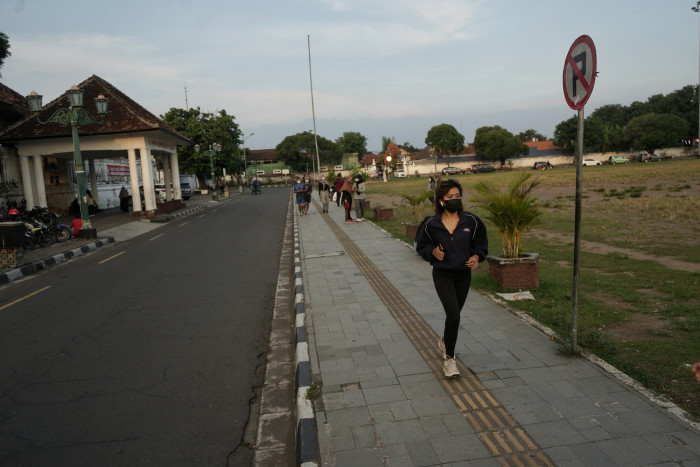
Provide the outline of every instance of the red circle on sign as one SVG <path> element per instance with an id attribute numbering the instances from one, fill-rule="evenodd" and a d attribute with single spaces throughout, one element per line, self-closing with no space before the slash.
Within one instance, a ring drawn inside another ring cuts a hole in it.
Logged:
<path id="1" fill-rule="evenodd" d="M 587 35 L 582 35 L 575 40 L 571 46 L 566 56 L 562 80 L 564 95 L 567 103 L 572 109 L 577 110 L 583 107 L 592 93 L 596 77 L 597 65 L 597 56 L 595 46 L 592 39 Z M 585 91 L 585 95 L 579 97 L 577 90 L 579 85 Z M 566 72 L 571 69 L 570 73 Z M 567 81 L 567 74 L 569 78 Z"/>

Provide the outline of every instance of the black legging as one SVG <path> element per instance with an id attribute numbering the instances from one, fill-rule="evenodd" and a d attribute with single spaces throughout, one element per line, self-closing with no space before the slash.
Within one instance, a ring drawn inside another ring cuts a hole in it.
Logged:
<path id="1" fill-rule="evenodd" d="M 444 328 L 445 352 L 447 356 L 454 357 L 454 351 L 457 339 L 460 320 L 460 313 L 466 301 L 470 286 L 471 280 L 471 270 L 449 270 L 433 268 L 432 274 L 435 287 L 444 309 L 446 316 Z"/>

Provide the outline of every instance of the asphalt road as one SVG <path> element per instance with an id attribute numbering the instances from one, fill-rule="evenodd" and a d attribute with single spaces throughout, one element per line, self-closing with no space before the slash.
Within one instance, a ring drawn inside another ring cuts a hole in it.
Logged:
<path id="1" fill-rule="evenodd" d="M 0 289 L 0 465 L 224 465 L 234 459 L 240 463 L 240 453 L 233 454 L 241 442 L 249 413 L 249 402 L 262 380 L 289 194 L 289 188 L 268 189 L 260 196 L 250 196 L 174 221 L 148 234 L 108 247 Z"/>

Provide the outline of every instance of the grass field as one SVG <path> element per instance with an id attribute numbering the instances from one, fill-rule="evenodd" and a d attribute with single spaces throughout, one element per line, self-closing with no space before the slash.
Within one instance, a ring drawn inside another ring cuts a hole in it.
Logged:
<path id="1" fill-rule="evenodd" d="M 700 385 L 694 379 L 689 366 L 700 359 L 700 247 L 700 158 L 647 163 L 583 167 L 583 173 L 578 335 L 580 345 L 636 379 L 649 388 L 667 397 L 696 416 L 700 416 Z M 533 291 L 536 301 L 510 302 L 553 329 L 566 341 L 570 339 L 573 279 L 573 255 L 576 171 L 574 167 L 560 167 L 544 172 L 533 172 L 542 182 L 535 190 L 543 211 L 542 222 L 535 230 L 524 235 L 521 251 L 540 252 L 540 287 Z M 427 177 L 368 182 L 367 196 L 372 206 L 394 206 L 394 219 L 376 223 L 396 237 L 407 241 L 404 222 L 413 222 L 412 210 L 402 202 L 401 193 L 416 194 L 427 189 Z M 455 176 L 464 187 L 465 209 L 484 215 L 469 202 L 470 188 L 479 180 L 486 179 L 504 185 L 512 173 L 504 172 Z M 488 276 L 488 266 L 483 262 L 474 277 L 473 287 L 488 294 L 500 291 Z M 500 236 L 490 224 L 489 229 L 490 254 L 501 253 Z M 429 206 L 424 214 L 433 212 Z"/>

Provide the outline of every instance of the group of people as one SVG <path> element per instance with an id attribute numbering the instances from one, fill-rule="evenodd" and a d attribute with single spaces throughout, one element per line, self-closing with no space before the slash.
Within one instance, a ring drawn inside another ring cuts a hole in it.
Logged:
<path id="1" fill-rule="evenodd" d="M 295 195 L 297 208 L 298 208 L 300 215 L 308 214 L 309 205 L 310 205 L 313 188 L 310 178 L 307 175 L 303 178 L 297 177 L 293 189 Z"/>
<path id="2" fill-rule="evenodd" d="M 330 201 L 334 200 L 338 207 L 343 206 L 345 210 L 345 223 L 360 222 L 365 221 L 364 214 L 365 192 L 366 187 L 364 179 L 361 174 L 357 174 L 354 179 L 349 175 L 344 177 L 339 172 L 332 184 L 332 186 L 325 176 L 321 177 L 318 183 L 318 196 L 322 206 L 322 213 L 328 213 Z M 308 214 L 309 207 L 313 190 L 312 182 L 308 176 L 304 176 L 303 178 L 297 177 L 293 190 L 295 194 L 296 203 L 298 211 L 302 215 Z M 353 199 L 354 197 L 355 219 L 352 218 L 351 211 L 353 207 Z"/>
<path id="3" fill-rule="evenodd" d="M 365 221 L 364 214 L 365 192 L 366 187 L 365 182 L 361 174 L 356 174 L 353 180 L 351 175 L 344 177 L 338 172 L 333 184 L 333 196 L 338 206 L 343 206 L 345 210 L 345 222 L 348 223 Z M 354 196 L 355 219 L 352 218 L 351 211 L 353 204 L 353 198 Z"/>

